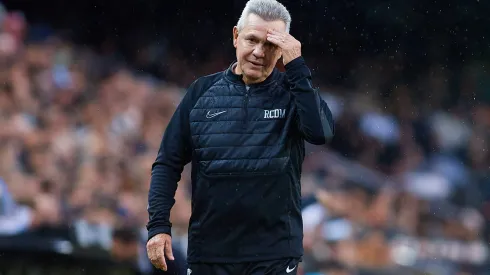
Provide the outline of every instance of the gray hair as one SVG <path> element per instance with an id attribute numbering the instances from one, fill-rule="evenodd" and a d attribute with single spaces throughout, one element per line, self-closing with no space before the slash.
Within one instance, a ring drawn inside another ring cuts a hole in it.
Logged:
<path id="1" fill-rule="evenodd" d="M 243 29 L 246 23 L 247 18 L 250 14 L 254 14 L 266 21 L 275 21 L 279 20 L 284 22 L 286 25 L 286 33 L 290 31 L 291 20 L 291 16 L 289 12 L 284 5 L 280 3 L 276 0 L 249 0 L 244 8 L 240 17 L 237 24 L 237 27 L 239 31 Z"/>

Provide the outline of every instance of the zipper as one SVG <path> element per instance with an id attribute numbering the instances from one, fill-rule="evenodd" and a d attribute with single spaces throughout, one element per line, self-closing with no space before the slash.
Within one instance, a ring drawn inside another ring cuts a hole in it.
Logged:
<path id="1" fill-rule="evenodd" d="M 243 126 L 244 128 L 247 124 L 248 116 L 248 111 L 249 93 L 249 88 L 250 87 L 246 86 L 246 89 L 244 101 L 244 115 Z"/>

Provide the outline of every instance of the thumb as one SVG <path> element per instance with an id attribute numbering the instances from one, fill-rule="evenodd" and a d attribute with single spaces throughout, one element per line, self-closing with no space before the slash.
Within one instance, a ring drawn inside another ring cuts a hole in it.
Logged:
<path id="1" fill-rule="evenodd" d="M 173 261 L 174 259 L 172 247 L 172 242 L 171 240 L 167 240 L 165 246 L 165 255 L 166 255 L 168 259 Z"/>

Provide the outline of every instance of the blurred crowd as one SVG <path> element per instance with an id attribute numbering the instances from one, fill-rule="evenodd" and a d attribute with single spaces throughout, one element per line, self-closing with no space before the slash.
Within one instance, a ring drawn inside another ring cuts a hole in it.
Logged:
<path id="1" fill-rule="evenodd" d="M 456 73 L 444 64 L 434 63 L 407 80 L 406 61 L 401 58 L 381 55 L 359 59 L 347 78 L 348 85 L 326 85 L 320 75 L 314 75 L 314 83 L 319 86 L 335 117 L 337 130 L 335 138 L 328 147 L 308 146 L 303 175 L 305 250 L 301 273 L 310 275 L 393 274 L 420 270 L 434 274 L 480 274 L 475 267 L 486 261 L 490 214 L 490 77 L 487 63 L 469 60 Z M 44 226 L 74 225 L 81 230 L 88 224 L 121 231 L 107 245 L 114 257 L 124 260 L 137 259 L 142 250 L 141 244 L 128 242 L 128 231 L 141 233 L 140 241 L 144 242 L 147 217 L 146 207 L 151 165 L 156 155 L 162 134 L 185 90 L 183 83 L 190 83 L 195 77 L 225 69 L 231 61 L 215 53 L 213 60 L 198 67 L 188 65 L 184 55 L 166 54 L 165 79 L 158 79 L 125 65 L 114 52 L 102 54 L 81 45 L 75 45 L 44 30 L 33 29 L 36 33 L 26 42 L 27 23 L 21 14 L 0 12 L 1 25 L 0 42 L 0 156 L 0 235 L 14 235 Z M 174 246 L 185 255 L 188 220 L 190 216 L 189 169 L 185 169 L 178 189 L 172 214 Z M 148 48 L 141 54 L 140 65 L 145 68 L 145 61 L 155 63 Z"/>
<path id="2" fill-rule="evenodd" d="M 97 55 L 89 49 L 71 44 L 49 35 L 25 44 L 23 40 L 26 29 L 25 20 L 18 14 L 13 13 L 6 15 L 0 37 L 0 127 L 0 176 L 2 180 L 0 184 L 0 234 L 15 234 L 43 226 L 56 226 L 62 224 L 80 224 L 79 228 L 83 228 L 83 222 L 114 228 L 144 228 L 148 217 L 146 207 L 151 165 L 157 152 L 163 131 L 182 95 L 182 89 L 145 76 L 139 76 L 109 57 Z M 175 229 L 183 228 L 189 215 L 187 199 L 183 192 L 179 191 L 174 216 Z M 123 248 L 113 252 L 126 253 L 130 250 Z"/>
<path id="3" fill-rule="evenodd" d="M 355 274 L 352 267 L 377 270 L 372 274 L 380 274 L 379 268 L 384 266 L 386 274 L 401 273 L 404 266 L 406 274 L 412 274 L 414 268 L 432 274 L 484 274 L 474 266 L 487 261 L 487 246 L 489 238 L 488 209 L 490 174 L 490 93 L 488 65 L 478 61 L 467 62 L 458 72 L 448 69 L 445 64 L 434 63 L 407 82 L 406 63 L 380 56 L 359 61 L 350 78 L 356 88 L 348 90 L 337 87 L 324 87 L 325 97 L 336 118 L 336 136 L 328 148 L 312 148 L 305 164 L 305 178 L 302 182 L 305 200 L 304 206 L 305 248 L 305 269 L 317 270 L 326 264 L 328 268 L 346 271 L 338 274 Z M 396 272 L 388 267 L 398 266 Z"/>

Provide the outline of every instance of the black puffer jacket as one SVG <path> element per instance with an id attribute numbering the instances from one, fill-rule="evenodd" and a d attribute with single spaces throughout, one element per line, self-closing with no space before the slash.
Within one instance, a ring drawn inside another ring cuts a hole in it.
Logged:
<path id="1" fill-rule="evenodd" d="M 286 65 L 286 74 L 276 70 L 262 83 L 246 86 L 239 75 L 234 74 L 231 66 L 228 70 L 198 79 L 190 87 L 166 129 L 158 155 L 153 167 L 149 203 L 150 221 L 148 225 L 149 239 L 157 233 L 170 233 L 169 213 L 174 201 L 173 197 L 184 165 L 192 161 L 192 213 L 189 230 L 188 262 L 247 262 L 292 257 L 298 258 L 302 256 L 302 229 L 300 180 L 305 141 L 315 144 L 324 144 L 333 136 L 334 128 L 331 113 L 327 105 L 312 87 L 310 71 L 301 57 Z"/>

